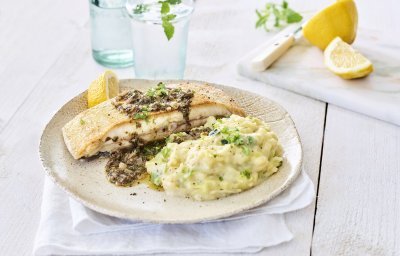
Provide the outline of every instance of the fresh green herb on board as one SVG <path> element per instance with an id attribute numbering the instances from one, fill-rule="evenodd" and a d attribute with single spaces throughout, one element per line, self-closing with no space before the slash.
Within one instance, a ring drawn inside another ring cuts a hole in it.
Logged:
<path id="1" fill-rule="evenodd" d="M 283 0 L 282 4 L 268 3 L 266 4 L 264 9 L 256 10 L 256 12 L 258 19 L 256 23 L 256 28 L 263 28 L 267 31 L 270 31 L 274 27 L 278 28 L 279 27 L 289 24 L 300 22 L 303 18 L 299 13 L 288 7 L 288 2 Z"/>

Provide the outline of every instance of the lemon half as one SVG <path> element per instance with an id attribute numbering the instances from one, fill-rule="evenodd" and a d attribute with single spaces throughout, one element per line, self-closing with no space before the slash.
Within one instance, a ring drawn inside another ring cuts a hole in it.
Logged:
<path id="1" fill-rule="evenodd" d="M 341 37 L 346 42 L 350 44 L 355 40 L 358 22 L 358 15 L 356 6 L 353 0 L 340 0 L 314 15 L 305 25 L 303 29 L 303 35 L 310 43 L 324 50 L 333 39 L 337 37 Z"/>
<path id="2" fill-rule="evenodd" d="M 373 70 L 373 66 L 370 60 L 369 60 L 360 53 L 355 50 L 348 44 L 341 39 L 342 38 L 337 37 L 328 45 L 324 52 L 324 61 L 329 70 L 343 78 L 346 79 L 360 78 L 369 75 Z"/>
<path id="3" fill-rule="evenodd" d="M 118 95 L 119 91 L 119 82 L 117 77 L 115 73 L 109 70 L 107 70 L 102 74 L 95 80 L 93 81 L 89 87 L 87 96 L 88 106 L 90 108 Z"/>

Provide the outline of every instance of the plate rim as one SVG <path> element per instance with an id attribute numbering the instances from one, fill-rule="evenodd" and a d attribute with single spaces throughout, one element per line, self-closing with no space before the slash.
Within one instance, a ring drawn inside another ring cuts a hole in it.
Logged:
<path id="1" fill-rule="evenodd" d="M 220 219 L 225 217 L 229 217 L 264 204 L 276 197 L 288 188 L 298 177 L 301 172 L 304 155 L 303 148 L 297 128 L 289 113 L 278 103 L 265 96 L 260 97 L 266 98 L 287 115 L 288 119 L 293 127 L 295 132 L 294 134 L 300 148 L 300 159 L 296 167 L 294 165 L 294 174 L 290 176 L 282 186 L 268 196 L 254 204 L 244 207 L 207 217 L 198 217 L 193 219 L 175 220 L 168 220 L 149 217 L 134 217 L 128 214 L 118 211 L 104 208 L 80 197 L 58 181 L 54 171 L 51 171 L 51 167 L 46 164 L 43 150 L 44 146 L 44 136 L 50 125 L 57 114 L 72 101 L 78 96 L 87 92 L 87 90 L 85 90 L 64 103 L 51 117 L 43 129 L 40 137 L 39 146 L 39 157 L 43 168 L 48 178 L 68 195 L 81 204 L 97 212 L 110 216 L 134 221 L 138 221 L 147 223 L 164 224 L 189 224 L 200 223 Z M 247 90 L 217 83 L 203 81 L 190 79 L 178 79 L 174 80 L 168 79 L 165 80 L 161 79 L 156 80 L 128 78 L 129 79 L 120 79 L 119 82 L 154 82 L 177 83 L 187 82 L 200 83 L 205 83 L 210 85 L 224 88 L 225 87 L 231 88 L 251 94 L 259 96 L 258 94 Z"/>

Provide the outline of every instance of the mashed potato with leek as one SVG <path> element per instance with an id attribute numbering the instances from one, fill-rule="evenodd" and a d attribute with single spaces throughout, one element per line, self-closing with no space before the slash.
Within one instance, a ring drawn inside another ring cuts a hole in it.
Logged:
<path id="1" fill-rule="evenodd" d="M 151 176 L 152 182 L 163 187 L 167 194 L 175 196 L 188 197 L 198 200 L 213 200 L 246 190 L 255 186 L 277 171 L 282 162 L 282 148 L 275 133 L 270 130 L 269 126 L 259 119 L 252 117 L 242 117 L 234 115 L 228 118 L 217 119 L 210 117 L 206 125 L 212 130 L 207 136 L 203 136 L 199 139 L 185 141 L 179 144 L 175 143 L 169 143 L 151 160 L 146 163 L 146 167 Z"/>

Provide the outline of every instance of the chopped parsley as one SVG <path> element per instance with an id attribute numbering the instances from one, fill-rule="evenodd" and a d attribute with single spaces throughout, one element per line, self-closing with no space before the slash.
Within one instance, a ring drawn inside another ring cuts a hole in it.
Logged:
<path id="1" fill-rule="evenodd" d="M 250 153 L 250 148 L 246 146 L 242 146 L 241 148 L 243 152 L 245 155 L 249 155 Z"/>
<path id="2" fill-rule="evenodd" d="M 80 119 L 80 124 L 83 125 L 85 124 L 85 121 L 82 119 Z"/>
<path id="3" fill-rule="evenodd" d="M 161 184 L 161 180 L 158 174 L 154 172 L 153 171 L 150 175 L 151 182 L 155 184 L 156 185 L 160 186 Z"/>
<path id="4" fill-rule="evenodd" d="M 243 136 L 237 128 L 232 128 L 225 126 L 221 128 L 223 129 L 218 129 L 215 124 L 218 124 L 216 123 L 212 126 L 214 126 L 214 130 L 212 130 L 209 134 L 209 136 L 215 136 L 219 134 L 223 135 L 222 136 L 221 143 L 223 145 L 229 144 L 241 147 L 243 152 L 245 155 L 249 155 L 250 151 L 250 147 L 249 146 L 253 145 L 255 141 L 254 137 L 250 136 Z"/>
<path id="5" fill-rule="evenodd" d="M 182 169 L 182 173 L 186 175 L 185 176 L 186 178 L 191 176 L 194 170 L 192 169 L 187 168 L 189 167 L 185 167 L 183 168 Z"/>
<path id="6" fill-rule="evenodd" d="M 164 83 L 160 82 L 156 87 L 152 88 L 151 88 L 146 92 L 146 96 L 152 97 L 156 97 L 158 96 L 160 97 L 169 95 L 168 94 L 168 90 L 165 85 Z"/>
<path id="7" fill-rule="evenodd" d="M 240 172 L 241 176 L 246 177 L 248 179 L 250 179 L 251 175 L 251 172 L 248 170 L 244 170 Z"/>
<path id="8" fill-rule="evenodd" d="M 170 153 L 171 149 L 167 147 L 164 147 L 161 151 L 161 153 L 164 159 L 167 159 L 170 155 Z"/>
<path id="9" fill-rule="evenodd" d="M 219 181 L 223 181 L 223 177 L 221 176 L 219 176 Z"/>
<path id="10" fill-rule="evenodd" d="M 143 111 L 134 114 L 134 119 L 147 119 L 148 117 L 148 111 L 144 110 L 141 110 Z"/>

